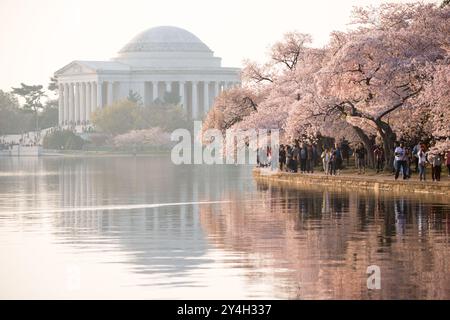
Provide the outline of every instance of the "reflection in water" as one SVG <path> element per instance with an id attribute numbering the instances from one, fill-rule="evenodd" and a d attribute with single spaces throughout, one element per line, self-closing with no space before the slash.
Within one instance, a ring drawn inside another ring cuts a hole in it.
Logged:
<path id="1" fill-rule="evenodd" d="M 1 297 L 177 298 L 450 298 L 449 205 L 403 197 L 390 197 L 368 193 L 349 193 L 321 190 L 290 190 L 254 183 L 249 166 L 174 166 L 166 156 L 154 157 L 42 158 L 0 158 L 0 257 L 3 267 L 0 271 Z M 366 285 L 366 267 L 373 264 L 380 265 L 382 274 L 382 290 L 368 291 Z M 81 286 L 76 290 L 68 290 L 66 268 L 74 265 L 81 268 Z"/>
<path id="2" fill-rule="evenodd" d="M 358 299 L 381 298 L 425 298 L 446 299 L 450 298 L 449 247 L 450 211 L 448 205 L 431 204 L 417 200 L 411 200 L 404 197 L 391 197 L 366 193 L 344 193 L 325 190 L 317 191 L 307 190 L 301 191 L 258 184 L 258 192 L 251 195 L 253 202 L 248 202 L 249 195 L 229 194 L 223 198 L 232 202 L 219 205 L 202 206 L 201 211 L 201 221 L 211 241 L 222 250 L 244 253 L 248 268 L 256 270 L 250 277 L 250 282 L 269 281 L 275 285 L 274 296 L 284 298 L 345 298 Z M 382 273 L 382 290 L 367 290 L 367 279 L 366 268 L 371 265 L 379 265 Z M 259 269 L 267 270 L 267 274 L 262 274 Z"/>

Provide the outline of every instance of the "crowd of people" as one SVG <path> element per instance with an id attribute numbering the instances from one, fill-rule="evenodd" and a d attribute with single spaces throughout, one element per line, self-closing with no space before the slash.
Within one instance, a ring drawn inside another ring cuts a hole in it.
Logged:
<path id="1" fill-rule="evenodd" d="M 94 128 L 92 124 L 91 125 L 89 121 L 84 121 L 76 123 L 71 121 L 72 122 L 67 123 L 67 121 L 66 121 L 63 126 L 59 126 L 55 129 L 61 131 L 62 129 L 67 130 L 74 132 L 90 133 L 94 132 Z M 80 128 L 81 126 L 81 131 L 76 128 Z"/>
<path id="2" fill-rule="evenodd" d="M 321 162 L 323 170 L 325 174 L 338 175 L 343 168 L 343 163 L 345 160 L 349 161 L 351 148 L 346 144 L 335 144 L 334 147 L 328 148 L 324 148 L 321 152 L 315 144 L 300 143 L 296 142 L 293 146 L 287 145 L 280 145 L 279 152 L 279 170 L 289 172 L 313 173 L 316 166 Z"/>
<path id="3" fill-rule="evenodd" d="M 36 146 L 40 145 L 40 135 L 33 135 L 29 133 L 25 133 L 27 134 L 22 134 L 18 140 L 9 140 L 2 138 L 0 140 L 0 150 L 9 150 L 13 148 L 13 146 L 17 145 L 26 146 Z"/>
<path id="4" fill-rule="evenodd" d="M 446 165 L 448 171 L 448 175 L 450 178 L 450 149 L 445 153 L 430 153 L 426 144 L 422 142 L 420 142 L 411 149 L 407 147 L 402 143 L 398 144 L 394 151 L 395 155 L 394 161 L 395 179 L 398 180 L 400 173 L 401 173 L 404 180 L 409 179 L 413 171 L 419 174 L 419 181 L 426 181 L 426 175 L 427 167 L 431 166 L 431 175 L 432 181 L 440 181 L 441 179 L 442 163 Z M 412 167 L 414 164 L 414 170 Z"/>
<path id="5" fill-rule="evenodd" d="M 350 158 L 354 156 L 357 174 L 366 174 L 366 168 L 371 167 L 375 170 L 377 174 L 384 171 L 386 159 L 384 150 L 382 146 L 375 144 L 372 150 L 368 151 L 362 142 L 352 147 L 346 140 L 336 143 L 331 147 L 323 147 L 319 148 L 316 144 L 301 143 L 297 141 L 292 145 L 280 145 L 278 155 L 278 169 L 283 172 L 299 173 L 314 173 L 315 168 L 321 167 L 323 173 L 327 175 L 339 175 L 344 168 L 349 166 Z M 394 152 L 394 159 L 392 173 L 396 181 L 400 177 L 405 180 L 410 179 L 413 173 L 417 173 L 420 181 L 426 181 L 427 166 L 431 167 L 431 177 L 433 181 L 441 181 L 442 164 L 445 164 L 450 178 L 450 149 L 445 153 L 430 153 L 426 144 L 421 142 L 411 148 L 407 147 L 401 142 L 396 145 Z M 258 153 L 258 166 L 265 167 L 273 166 L 271 159 L 273 158 L 272 151 L 268 146 L 266 150 L 260 149 Z M 372 156 L 370 161 L 369 161 L 369 151 Z M 261 161 L 264 157 L 265 161 Z"/>

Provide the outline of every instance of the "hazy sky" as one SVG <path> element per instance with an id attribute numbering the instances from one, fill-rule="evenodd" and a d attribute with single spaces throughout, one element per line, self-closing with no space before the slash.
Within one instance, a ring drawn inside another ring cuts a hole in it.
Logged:
<path id="1" fill-rule="evenodd" d="M 285 32 L 295 30 L 312 34 L 316 45 L 322 45 L 327 41 L 330 30 L 345 29 L 352 7 L 356 5 L 379 4 L 380 0 L 211 0 L 47 0 L 0 0 L 0 89 L 8 91 L 22 82 L 29 84 L 47 84 L 49 78 L 55 71 L 74 60 L 102 60 L 111 58 L 136 34 L 148 28 L 160 25 L 172 25 L 184 28 L 195 34 L 223 59 L 223 66 L 239 67 L 244 58 L 262 61 L 270 44 L 280 39 Z M 407 2 L 399 0 L 392 0 L 391 2 Z"/>

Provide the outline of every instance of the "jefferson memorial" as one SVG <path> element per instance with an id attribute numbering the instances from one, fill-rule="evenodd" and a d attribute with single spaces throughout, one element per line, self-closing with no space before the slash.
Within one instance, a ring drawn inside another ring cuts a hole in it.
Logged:
<path id="1" fill-rule="evenodd" d="M 55 73 L 59 88 L 59 125 L 81 125 L 90 123 L 91 113 L 112 104 L 116 101 L 126 99 L 132 91 L 140 95 L 143 106 L 149 106 L 157 99 L 161 100 L 167 91 L 173 93 L 180 97 L 180 104 L 191 119 L 200 119 L 207 112 L 219 92 L 231 87 L 240 85 L 240 69 L 221 67 L 221 58 L 215 57 L 212 50 L 197 37 L 188 31 L 177 27 L 167 26 L 162 26 L 149 29 L 139 34 L 121 49 L 117 55 L 109 61 L 74 61 L 59 70 Z"/>

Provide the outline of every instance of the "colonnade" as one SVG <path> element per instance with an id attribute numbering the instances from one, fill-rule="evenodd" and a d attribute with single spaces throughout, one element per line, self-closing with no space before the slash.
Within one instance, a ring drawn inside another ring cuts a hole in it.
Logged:
<path id="1" fill-rule="evenodd" d="M 188 115 L 193 119 L 197 119 L 207 112 L 220 92 L 240 84 L 234 81 L 150 81 L 132 82 L 114 81 L 84 81 L 64 82 L 59 84 L 59 125 L 86 125 L 90 123 L 91 119 L 91 114 L 98 109 L 110 105 L 118 100 L 125 99 L 131 90 L 141 95 L 142 103 L 146 106 L 150 105 L 158 98 L 162 100 L 165 92 L 177 92 L 180 99 L 180 103 L 183 107 Z"/>

